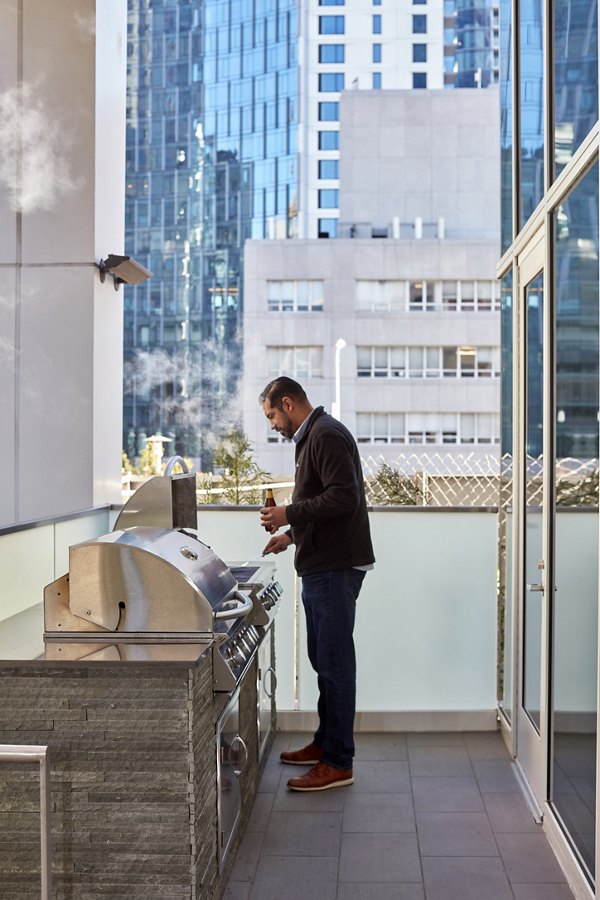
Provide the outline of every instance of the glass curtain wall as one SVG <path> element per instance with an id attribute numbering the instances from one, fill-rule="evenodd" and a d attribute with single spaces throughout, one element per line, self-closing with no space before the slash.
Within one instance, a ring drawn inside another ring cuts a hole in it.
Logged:
<path id="1" fill-rule="evenodd" d="M 519 45 L 518 62 L 519 74 L 518 97 L 519 145 L 520 151 L 518 176 L 519 186 L 520 225 L 525 224 L 543 196 L 544 190 L 544 95 L 543 22 L 543 0 L 519 0 Z"/>
<path id="2" fill-rule="evenodd" d="M 132 458 L 144 450 L 146 438 L 158 431 L 171 441 L 165 449 L 193 458 L 204 468 L 211 468 L 213 444 L 240 420 L 236 398 L 242 358 L 241 340 L 243 268 L 243 242 L 249 237 L 290 237 L 295 235 L 297 211 L 297 13 L 295 0 L 151 0 L 128 0 L 128 77 L 126 249 L 153 272 L 153 277 L 141 287 L 128 287 L 125 292 L 125 356 L 124 447 Z"/>
<path id="3" fill-rule="evenodd" d="M 552 5 L 553 17 L 554 70 L 553 74 L 554 118 L 554 176 L 559 174 L 585 139 L 598 118 L 598 6 L 588 0 L 556 0 Z"/>
<path id="4" fill-rule="evenodd" d="M 520 727 L 512 701 L 521 704 L 541 736 L 540 770 L 545 772 L 545 759 L 550 761 L 544 796 L 579 864 L 579 878 L 595 883 L 597 738 L 599 475 L 599 347 L 598 44 L 598 12 L 595 0 L 558 0 L 547 5 L 538 0 L 504 1 L 501 6 L 501 47 L 502 264 L 498 271 L 503 287 L 503 380 L 502 427 L 503 455 L 511 446 L 514 459 L 520 458 L 525 481 L 524 510 L 503 497 L 502 508 L 517 517 L 526 531 L 537 508 L 535 497 L 546 475 L 547 495 L 539 510 L 549 537 L 545 546 L 532 548 L 532 557 L 545 558 L 547 616 L 537 616 L 524 590 L 522 601 L 510 595 L 514 565 L 526 574 L 528 559 L 516 560 L 507 525 L 505 564 L 500 576 L 504 639 L 502 702 L 505 717 L 517 731 Z M 534 233 L 546 242 L 545 284 L 523 285 L 525 346 L 521 348 L 511 328 L 510 281 L 532 244 Z M 515 631 L 540 649 L 539 660 L 523 658 L 522 684 L 516 684 L 517 666 L 510 653 L 513 616 L 520 615 Z M 522 435 L 512 435 L 513 412 L 510 397 L 526 396 Z M 512 471 L 505 462 L 504 483 L 509 484 Z M 540 704 L 540 694 L 549 696 L 549 709 Z M 540 437 L 545 434 L 548 453 L 544 456 Z M 548 684 L 540 684 L 540 673 L 547 673 Z M 545 359 L 544 377 L 538 363 Z"/>
<path id="5" fill-rule="evenodd" d="M 199 3 L 182 0 L 177 5 L 166 0 L 128 0 L 125 250 L 153 272 L 153 277 L 140 286 L 124 286 L 124 448 L 132 460 L 146 448 L 146 439 L 159 431 L 172 442 L 165 445 L 168 454 L 177 450 L 193 456 L 197 448 L 194 444 L 197 389 L 199 305 L 194 287 L 197 273 L 200 163 L 198 139 L 192 128 L 192 118 L 202 116 L 201 58 L 202 28 Z"/>
<path id="6" fill-rule="evenodd" d="M 501 0 L 500 11 L 500 80 L 501 102 L 500 114 L 501 208 L 501 253 L 505 252 L 511 244 L 513 233 L 513 79 L 512 75 L 514 47 L 513 34 L 513 25 L 511 16 L 512 0 Z"/>
<path id="7" fill-rule="evenodd" d="M 594 876 L 595 842 L 598 586 L 598 469 L 599 347 L 598 186 L 598 167 L 596 163 L 553 213 L 553 229 L 555 294 L 556 376 L 555 407 L 556 437 L 555 486 L 557 515 L 555 529 L 555 590 L 553 624 L 553 688 L 552 803 L 569 833 L 586 870 Z"/>

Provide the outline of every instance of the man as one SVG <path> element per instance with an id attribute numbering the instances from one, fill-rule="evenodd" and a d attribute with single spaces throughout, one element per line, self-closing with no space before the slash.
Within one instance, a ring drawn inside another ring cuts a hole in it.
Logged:
<path id="1" fill-rule="evenodd" d="M 367 569 L 372 568 L 374 561 L 359 453 L 354 439 L 346 427 L 319 407 L 313 409 L 302 387 L 290 378 L 280 377 L 268 384 L 260 396 L 264 412 L 273 430 L 294 441 L 296 466 L 295 483 L 291 505 L 261 508 L 261 522 L 272 534 L 284 525 L 292 526 L 284 533 L 271 537 L 264 550 L 265 554 L 283 552 L 291 543 L 295 543 L 295 568 L 302 581 L 302 598 L 306 616 L 308 656 L 318 676 L 319 697 L 318 704 L 319 724 L 311 744 L 297 751 L 282 752 L 281 762 L 296 765 L 312 765 L 309 771 L 288 781 L 289 789 L 303 791 L 323 790 L 353 783 L 352 761 L 354 754 L 353 728 L 356 691 L 356 666 L 353 636 L 356 602 Z"/>

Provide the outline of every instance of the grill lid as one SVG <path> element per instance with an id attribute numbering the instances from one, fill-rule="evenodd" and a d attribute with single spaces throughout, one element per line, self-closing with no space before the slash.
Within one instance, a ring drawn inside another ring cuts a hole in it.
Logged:
<path id="1" fill-rule="evenodd" d="M 192 536 L 183 532 L 138 525 L 125 531 L 116 531 L 70 547 L 70 565 L 69 588 L 71 613 L 110 631 L 139 632 L 213 631 L 227 630 L 228 611 L 234 617 L 239 610 L 239 599 L 248 600 L 237 591 L 237 581 L 228 566 L 208 547 Z"/>

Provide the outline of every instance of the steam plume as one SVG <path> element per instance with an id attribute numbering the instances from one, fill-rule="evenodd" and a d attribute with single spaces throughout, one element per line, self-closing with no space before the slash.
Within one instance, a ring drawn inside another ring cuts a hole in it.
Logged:
<path id="1" fill-rule="evenodd" d="M 58 197 L 71 193 L 81 182 L 71 177 L 66 157 L 67 149 L 65 135 L 59 122 L 47 112 L 39 86 L 23 84 L 0 93 L 0 183 L 7 188 L 10 208 L 14 211 L 25 213 L 51 209 Z"/>

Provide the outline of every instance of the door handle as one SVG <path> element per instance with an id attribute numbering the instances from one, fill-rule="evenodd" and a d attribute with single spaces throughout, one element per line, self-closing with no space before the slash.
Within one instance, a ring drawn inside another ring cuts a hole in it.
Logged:
<path id="1" fill-rule="evenodd" d="M 544 585 L 542 584 L 529 584 L 528 582 L 527 586 L 527 590 L 531 592 L 536 592 L 543 593 L 545 589 Z"/>

